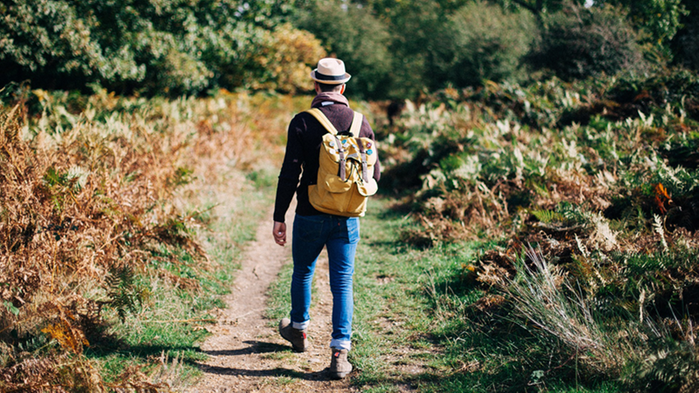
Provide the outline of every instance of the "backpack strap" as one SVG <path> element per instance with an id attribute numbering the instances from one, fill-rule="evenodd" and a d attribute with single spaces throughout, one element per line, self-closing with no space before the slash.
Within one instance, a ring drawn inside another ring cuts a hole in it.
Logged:
<path id="1" fill-rule="evenodd" d="M 355 112 L 354 111 L 354 115 L 352 123 L 349 131 L 352 136 L 356 138 L 359 137 L 360 132 L 363 121 L 363 116 L 361 113 Z"/>
<path id="2" fill-rule="evenodd" d="M 358 149 L 360 153 L 362 169 L 362 180 L 366 182 L 368 177 L 367 162 L 367 157 L 363 142 L 359 136 L 361 128 L 363 121 L 363 115 L 355 111 L 352 123 L 349 132 L 350 130 L 351 135 L 356 138 Z"/>
<path id="3" fill-rule="evenodd" d="M 339 133 L 335 127 L 323 113 L 317 108 L 313 108 L 306 111 L 315 117 L 320 123 L 329 133 L 333 135 L 337 135 Z"/>
<path id="4" fill-rule="evenodd" d="M 333 135 L 337 135 L 339 133 L 335 127 L 328 119 L 324 114 L 324 113 L 317 108 L 313 108 L 306 111 L 315 117 L 327 131 Z M 350 134 L 354 137 L 358 137 L 360 132 L 363 121 L 363 115 L 355 111 L 353 116 L 353 120 L 350 129 Z"/>

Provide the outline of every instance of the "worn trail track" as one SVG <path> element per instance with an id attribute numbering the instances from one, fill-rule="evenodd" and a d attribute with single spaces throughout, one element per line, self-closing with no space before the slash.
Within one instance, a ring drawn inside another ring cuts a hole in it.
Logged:
<path id="1" fill-rule="evenodd" d="M 200 365 L 204 375 L 197 385 L 186 391 L 191 392 L 344 392 L 358 391 L 350 386 L 348 379 L 337 381 L 328 380 L 324 372 L 330 361 L 331 308 L 332 298 L 329 287 L 327 258 L 324 251 L 318 262 L 315 277 L 316 290 L 314 294 L 311 321 L 308 334 L 312 347 L 310 351 L 303 353 L 293 353 L 290 344 L 280 337 L 277 330 L 277 322 L 264 318 L 267 297 L 266 292 L 284 264 L 291 263 L 291 229 L 293 217 L 291 213 L 287 216 L 288 240 L 286 247 L 279 247 L 273 240 L 271 216 L 258 225 L 256 240 L 246 248 L 241 267 L 232 288 L 232 293 L 224 298 L 228 308 L 220 313 L 219 322 L 209 329 L 213 334 L 203 345 L 201 349 L 211 357 Z"/>

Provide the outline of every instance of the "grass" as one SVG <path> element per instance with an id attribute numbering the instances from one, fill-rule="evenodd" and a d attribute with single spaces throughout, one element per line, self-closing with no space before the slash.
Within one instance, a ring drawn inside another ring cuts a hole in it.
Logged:
<path id="1" fill-rule="evenodd" d="M 274 324 L 276 325 L 281 318 L 288 317 L 291 302 L 290 293 L 290 286 L 293 269 L 293 265 L 290 263 L 286 263 L 281 269 L 276 280 L 271 284 L 267 292 L 268 296 L 269 296 L 265 313 L 265 317 L 270 320 L 270 324 Z"/>
<path id="2" fill-rule="evenodd" d="M 502 310 L 487 308 L 488 301 L 493 301 L 499 293 L 496 289 L 485 290 L 476 284 L 466 267 L 478 257 L 480 248 L 494 247 L 492 243 L 475 242 L 455 244 L 442 243 L 430 249 L 418 249 L 400 241 L 402 231 L 414 224 L 411 218 L 391 208 L 393 201 L 389 199 L 373 199 L 367 216 L 362 219 L 362 237 L 356 258 L 354 337 L 350 360 L 358 371 L 350 382 L 364 392 L 396 392 L 408 389 L 420 392 L 504 392 L 541 391 L 607 393 L 624 391 L 619 383 L 596 379 L 580 366 L 577 371 L 575 357 L 555 342 L 545 340 L 509 318 Z M 272 309 L 288 307 L 289 273 L 282 273 L 270 292 Z M 275 310 L 269 314 L 279 316 Z"/>

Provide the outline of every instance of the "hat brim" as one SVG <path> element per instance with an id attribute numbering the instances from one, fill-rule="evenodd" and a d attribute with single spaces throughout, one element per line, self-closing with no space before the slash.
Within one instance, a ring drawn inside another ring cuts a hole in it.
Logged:
<path id="1" fill-rule="evenodd" d="M 339 84 L 343 84 L 350 80 L 351 76 L 349 73 L 344 73 L 346 74 L 342 77 L 337 77 L 340 79 L 327 79 L 329 78 L 323 76 L 319 77 L 316 74 L 317 69 L 313 70 L 310 74 L 311 79 L 319 83 L 327 84 L 332 85 Z"/>

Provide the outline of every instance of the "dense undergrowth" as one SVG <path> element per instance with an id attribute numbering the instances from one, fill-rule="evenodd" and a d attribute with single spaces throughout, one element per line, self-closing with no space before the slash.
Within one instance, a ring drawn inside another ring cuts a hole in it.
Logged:
<path id="1" fill-rule="evenodd" d="M 260 162 L 279 151 L 279 135 L 295 103 L 292 99 L 222 93 L 209 99 L 161 99 L 119 98 L 104 92 L 91 96 L 10 88 L 1 91 L 5 99 L 0 109 L 0 253 L 0 391 L 102 391 L 112 389 L 168 389 L 172 383 L 182 382 L 187 373 L 178 364 L 200 358 L 193 347 L 205 332 L 201 324 L 212 318 L 206 312 L 217 305 L 216 295 L 224 292 L 235 267 L 239 245 L 253 235 L 259 206 L 253 201 L 267 199 L 249 196 L 260 187 L 271 184 L 260 170 Z"/>
<path id="2" fill-rule="evenodd" d="M 547 367 L 523 370 L 538 373 L 536 381 L 565 380 L 566 374 L 583 386 L 610 380 L 623 391 L 695 391 L 699 385 L 699 353 L 695 344 L 699 308 L 697 304 L 699 195 L 698 151 L 699 123 L 699 76 L 679 69 L 647 78 L 599 79 L 573 84 L 552 80 L 527 86 L 487 83 L 483 89 L 443 90 L 418 107 L 409 102 L 398 125 L 383 135 L 383 163 L 389 168 L 380 187 L 403 198 L 403 204 L 420 224 L 420 228 L 406 228 L 402 240 L 424 248 L 487 240 L 491 246 L 479 247 L 477 255 L 464 258 L 454 277 L 464 296 L 480 290 L 479 300 L 454 310 L 456 318 L 471 322 L 451 332 L 466 341 L 482 337 L 506 337 L 514 331 L 523 340 L 545 341 L 551 349 Z M 516 352 L 517 362 L 527 363 L 527 353 Z M 545 388 L 537 382 L 530 389 Z"/>

